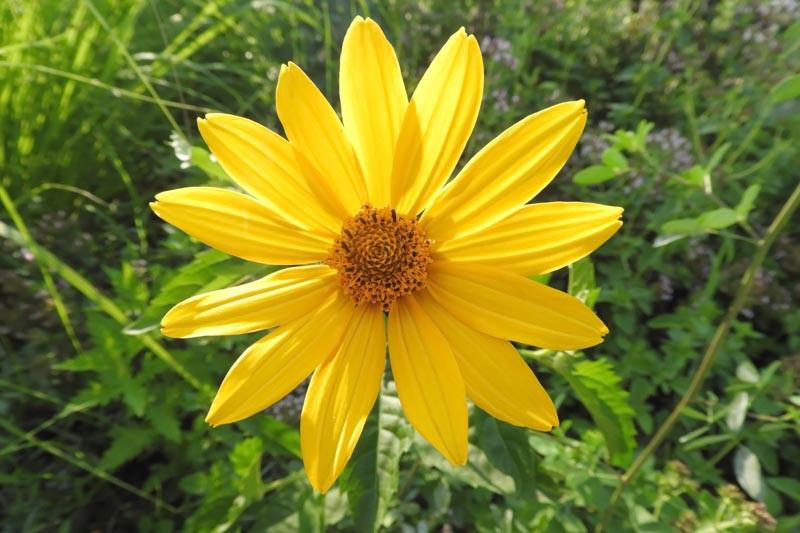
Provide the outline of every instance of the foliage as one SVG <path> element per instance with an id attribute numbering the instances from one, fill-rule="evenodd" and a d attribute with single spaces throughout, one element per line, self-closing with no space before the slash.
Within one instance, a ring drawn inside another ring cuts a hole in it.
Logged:
<path id="1" fill-rule="evenodd" d="M 0 351 L 5 359 L 0 375 L 0 512 L 9 530 L 272 531 L 423 531 L 446 528 L 468 531 L 586 531 L 596 527 L 622 474 L 682 396 L 769 223 L 798 181 L 800 121 L 800 10 L 794 2 L 569 0 L 279 2 L 234 0 L 148 2 L 144 0 L 13 0 L 0 4 L 0 246 Z M 470 455 L 467 467 L 454 468 L 417 436 L 403 417 L 389 373 L 353 459 L 337 485 L 324 497 L 313 493 L 303 477 L 297 428 L 302 389 L 268 412 L 234 425 L 211 429 L 203 421 L 215 385 L 252 336 L 177 341 L 160 338 L 157 323 L 166 308 L 190 294 L 242 282 L 266 272 L 207 249 L 156 220 L 146 202 L 164 188 L 200 184 L 232 186 L 205 148 L 194 126 L 195 117 L 213 109 L 249 116 L 280 131 L 274 110 L 274 87 L 280 64 L 291 59 L 304 67 L 328 96 L 336 94 L 339 42 L 355 13 L 377 18 L 398 51 L 405 79 L 412 88 L 441 42 L 461 25 L 477 35 L 484 52 L 486 83 L 481 115 L 466 156 L 522 117 L 553 102 L 586 98 L 590 122 L 574 157 L 542 198 L 574 199 L 624 206 L 624 228 L 595 255 L 548 279 L 594 306 L 612 331 L 604 344 L 581 353 L 555 353 L 519 346 L 557 403 L 562 424 L 549 435 L 512 427 L 470 407 Z M 790 223 L 769 254 L 702 390 L 626 491 L 613 515 L 614 531 L 792 531 L 800 527 L 800 267 L 800 229 Z"/>

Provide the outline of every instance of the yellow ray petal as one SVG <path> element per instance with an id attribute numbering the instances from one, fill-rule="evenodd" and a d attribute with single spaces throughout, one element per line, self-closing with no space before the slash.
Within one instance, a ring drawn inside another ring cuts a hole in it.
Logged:
<path id="1" fill-rule="evenodd" d="M 446 338 L 454 354 L 463 378 L 468 396 L 481 408 L 493 416 L 508 423 L 547 432 L 559 423 L 553 402 L 534 374 L 511 344 L 507 341 L 486 335 L 466 325 L 454 317 L 443 308 L 425 291 L 420 291 L 416 296 L 420 304 Z"/>
<path id="2" fill-rule="evenodd" d="M 473 36 L 468 36 L 462 28 L 451 37 L 434 59 L 420 81 L 407 108 L 399 134 L 392 172 L 392 203 L 400 213 L 414 215 L 426 208 L 433 196 L 449 177 L 462 153 L 476 120 L 481 101 L 483 85 L 483 67 L 479 45 Z"/>
<path id="3" fill-rule="evenodd" d="M 396 303 L 388 315 L 388 334 L 391 366 L 402 408 L 408 419 L 421 435 L 451 462 L 455 464 L 465 464 L 467 456 L 467 421 L 466 394 L 458 366 L 446 340 L 412 295 L 407 295 Z"/>
<path id="4" fill-rule="evenodd" d="M 336 272 L 325 265 L 311 265 L 300 267 L 282 269 L 256 281 L 194 296 L 174 306 L 163 318 L 161 324 L 163 334 L 171 337 L 186 338 L 210 335 L 234 335 L 267 329 L 283 324 L 312 312 L 329 299 L 337 287 L 335 280 Z"/>
<path id="5" fill-rule="evenodd" d="M 602 336 L 609 331 L 596 315 L 579 300 L 565 293 L 515 274 L 492 267 L 477 264 L 436 261 L 430 267 L 428 283 L 428 289 L 437 302 L 462 322 L 491 336 L 517 341 L 544 348 L 562 350 L 586 348 L 602 342 Z"/>
<path id="6" fill-rule="evenodd" d="M 549 272 L 572 263 L 586 256 L 611 237 L 621 226 L 622 208 L 582 202 L 552 202 L 527 205 L 499 223 L 469 235 L 434 243 L 435 258 L 460 262 L 474 262 L 494 266 L 528 276 Z"/>
<path id="7" fill-rule="evenodd" d="M 336 208 L 330 206 L 325 197 L 320 198 L 316 194 L 318 184 L 308 182 L 296 160 L 295 153 L 289 142 L 260 124 L 242 117 L 218 113 L 210 113 L 203 119 L 198 119 L 198 126 L 201 134 L 212 152 L 229 175 L 246 191 L 256 197 L 269 209 L 299 226 L 335 234 L 339 232 L 342 219 L 336 215 Z"/>
<path id="8" fill-rule="evenodd" d="M 252 345 L 238 358 L 225 377 L 210 408 L 206 421 L 213 426 L 239 421 L 265 409 L 283 397 L 300 384 L 314 369 L 325 361 L 338 349 L 347 325 L 355 307 L 346 296 L 338 295 L 329 300 L 313 315 L 295 320 L 275 330 Z"/>
<path id="9" fill-rule="evenodd" d="M 473 232 L 504 219 L 543 189 L 564 165 L 572 152 L 584 128 L 586 117 L 583 99 L 556 105 L 529 116 L 505 131 L 476 154 L 456 177 L 441 191 L 423 217 L 428 235 L 436 241 Z"/>
<path id="10" fill-rule="evenodd" d="M 150 206 L 159 217 L 204 243 L 223 252 L 251 261 L 267 264 L 280 265 L 305 264 L 322 260 L 326 257 L 332 241 L 309 230 L 301 229 L 277 217 L 254 199 L 234 191 L 209 187 L 188 187 L 159 193 Z"/>
<path id="11" fill-rule="evenodd" d="M 276 105 L 279 118 L 284 127 L 288 139 L 317 170 L 323 178 L 333 186 L 343 204 L 350 214 L 354 213 L 368 200 L 365 184 L 358 160 L 352 146 L 347 138 L 338 116 L 320 91 L 298 66 L 290 62 L 287 66 L 281 67 L 276 93 Z"/>
<path id="12" fill-rule="evenodd" d="M 340 97 L 344 127 L 361 163 L 371 204 L 381 207 L 388 205 L 390 200 L 390 181 L 392 164 L 398 133 L 408 102 L 399 64 L 392 47 L 377 24 L 368 18 L 355 17 L 344 38 L 340 63 Z"/>
<path id="13" fill-rule="evenodd" d="M 386 344 L 383 312 L 379 306 L 364 306 L 357 309 L 348 327 L 338 352 L 315 371 L 309 385 L 302 411 L 300 428 L 302 456 L 308 477 L 313 487 L 324 494 L 338 478 L 353 452 L 367 417 L 378 395 L 385 364 Z"/>

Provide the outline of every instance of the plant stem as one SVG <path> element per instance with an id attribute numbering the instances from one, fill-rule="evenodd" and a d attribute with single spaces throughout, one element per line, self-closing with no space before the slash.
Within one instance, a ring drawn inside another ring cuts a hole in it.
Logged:
<path id="1" fill-rule="evenodd" d="M 617 504 L 624 490 L 637 474 L 645 462 L 655 451 L 678 421 L 682 413 L 702 387 L 704 381 L 735 320 L 745 303 L 750 292 L 756 273 L 761 266 L 770 248 L 791 217 L 800 204 L 800 185 L 799 183 L 773 220 L 763 238 L 759 241 L 751 262 L 742 277 L 733 301 L 730 305 L 709 344 L 687 390 L 665 420 L 633 463 L 620 477 L 620 482 L 612 495 L 601 520 L 595 529 L 596 533 L 602 532 L 610 519 Z"/>

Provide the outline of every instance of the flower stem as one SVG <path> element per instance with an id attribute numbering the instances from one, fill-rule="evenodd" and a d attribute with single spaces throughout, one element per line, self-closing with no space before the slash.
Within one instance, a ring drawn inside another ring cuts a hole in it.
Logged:
<path id="1" fill-rule="evenodd" d="M 600 522 L 595 529 L 596 533 L 602 532 L 613 514 L 614 509 L 627 485 L 633 480 L 645 462 L 655 451 L 680 418 L 681 414 L 701 388 L 706 377 L 735 320 L 745 303 L 750 292 L 756 273 L 761 266 L 770 248 L 789 220 L 792 214 L 800 204 L 800 184 L 798 184 L 770 225 L 763 238 L 759 240 L 751 262 L 741 279 L 736 294 L 708 346 L 687 390 L 640 454 L 620 478 L 620 482 L 611 497 Z"/>

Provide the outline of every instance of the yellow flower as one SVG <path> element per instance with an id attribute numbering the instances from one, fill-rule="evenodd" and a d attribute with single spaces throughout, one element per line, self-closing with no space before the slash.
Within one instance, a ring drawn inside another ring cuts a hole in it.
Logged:
<path id="1" fill-rule="evenodd" d="M 594 313 L 574 297 L 528 278 L 566 266 L 592 252 L 620 227 L 621 208 L 578 202 L 527 203 L 563 168 L 587 121 L 583 101 L 565 102 L 526 117 L 487 145 L 447 184 L 476 121 L 483 90 L 482 59 L 477 41 L 462 29 L 450 37 L 422 77 L 409 102 L 394 50 L 374 21 L 356 17 L 345 36 L 340 65 L 341 121 L 320 91 L 295 63 L 282 67 L 277 86 L 277 112 L 289 141 L 247 118 L 213 113 L 198 121 L 201 134 L 225 170 L 248 194 L 218 188 L 192 187 L 162 192 L 151 205 L 158 216 L 208 245 L 246 260 L 273 265 L 294 265 L 253 282 L 192 297 L 171 309 L 162 321 L 163 334 L 176 338 L 238 334 L 276 328 L 241 354 L 224 379 L 206 418 L 211 425 L 231 423 L 258 413 L 286 395 L 313 372 L 301 418 L 302 456 L 311 485 L 323 493 L 335 482 L 352 453 L 381 385 L 387 348 L 398 395 L 407 418 L 425 439 L 455 465 L 467 460 L 467 398 L 492 415 L 511 424 L 546 431 L 559 423 L 553 402 L 509 341 L 558 350 L 582 349 L 600 343 L 608 330 Z"/>

